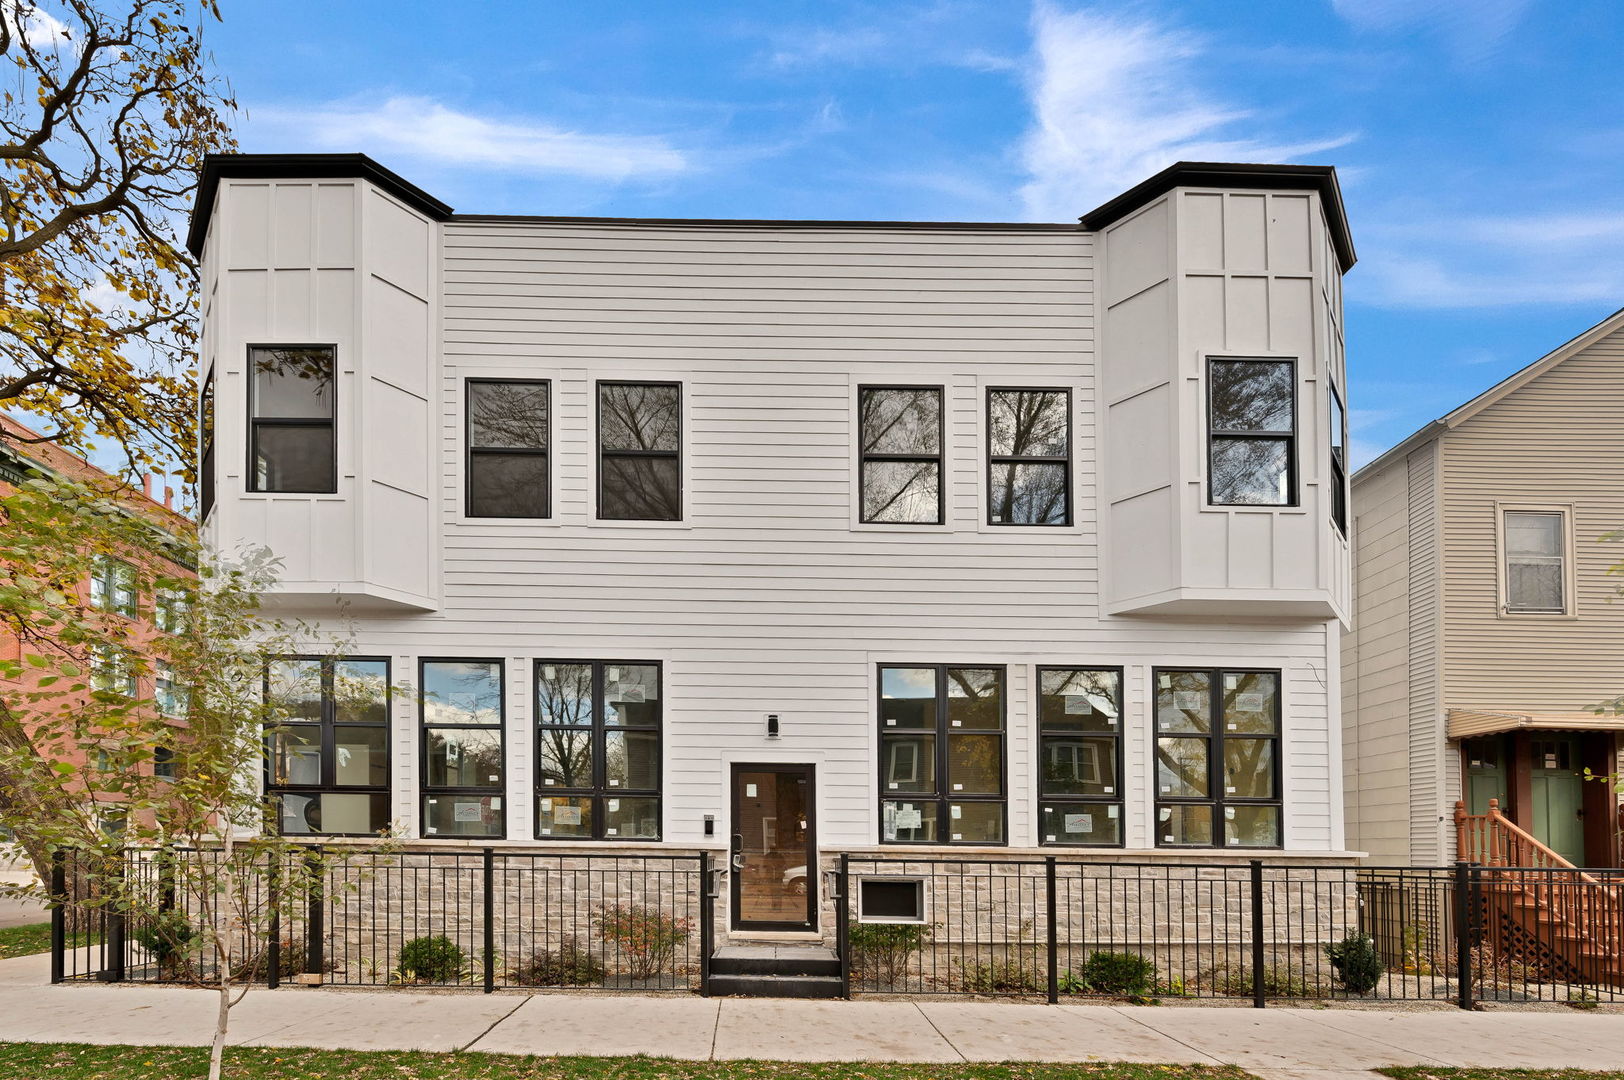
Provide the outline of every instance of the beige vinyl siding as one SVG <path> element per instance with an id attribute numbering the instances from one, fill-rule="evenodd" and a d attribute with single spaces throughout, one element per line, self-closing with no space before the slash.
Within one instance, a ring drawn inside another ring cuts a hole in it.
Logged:
<path id="1" fill-rule="evenodd" d="M 1407 861 L 1410 843 L 1410 749 L 1411 709 L 1409 620 L 1412 590 L 1410 574 L 1410 469 L 1402 460 L 1360 478 L 1353 492 L 1354 571 L 1357 603 L 1352 630 L 1343 640 L 1343 731 L 1348 846 L 1387 863 Z"/>
<path id="2" fill-rule="evenodd" d="M 1417 863 L 1434 864 L 1443 856 L 1440 827 L 1441 801 L 1440 779 L 1443 766 L 1443 733 L 1439 703 L 1441 610 L 1438 578 L 1441 559 L 1438 502 L 1438 447 L 1436 442 L 1419 447 L 1407 454 L 1407 504 L 1409 523 L 1408 567 L 1408 596 L 1409 620 L 1407 638 L 1409 702 L 1409 859 Z"/>
<path id="3" fill-rule="evenodd" d="M 1449 708 L 1526 711 L 1576 711 L 1624 692 L 1624 602 L 1615 601 L 1619 579 L 1608 575 L 1608 568 L 1624 559 L 1624 545 L 1602 541 L 1602 535 L 1624 525 L 1624 335 L 1621 330 L 1599 340 L 1458 425 L 1442 437 L 1445 536 L 1444 591 L 1447 626 L 1444 698 Z M 1572 549 L 1576 557 L 1576 609 L 1572 618 L 1502 614 L 1496 502 L 1572 507 Z"/>

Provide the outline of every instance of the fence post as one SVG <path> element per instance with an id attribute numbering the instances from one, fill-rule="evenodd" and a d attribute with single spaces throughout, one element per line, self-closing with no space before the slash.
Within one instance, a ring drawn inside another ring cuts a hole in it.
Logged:
<path id="1" fill-rule="evenodd" d="M 488 994 L 493 993 L 495 988 L 494 885 L 494 849 L 486 846 L 483 850 L 483 917 L 484 939 L 484 992 Z"/>
<path id="2" fill-rule="evenodd" d="M 711 957 L 714 932 L 713 921 L 713 898 L 711 888 L 710 851 L 703 851 L 698 855 L 700 908 L 699 913 L 700 935 L 700 955 L 699 960 L 700 982 L 700 993 L 702 997 L 710 997 Z"/>
<path id="3" fill-rule="evenodd" d="M 1053 856 L 1047 856 L 1045 862 L 1046 908 L 1047 930 L 1047 998 L 1049 1003 L 1056 1004 L 1059 999 L 1058 964 L 1057 897 L 1057 859 Z"/>
<path id="4" fill-rule="evenodd" d="M 270 854 L 267 878 L 267 896 L 269 908 L 267 955 L 267 987 L 272 990 L 279 988 L 281 955 L 280 940 L 280 893 L 279 884 L 280 854 L 274 851 Z"/>
<path id="5" fill-rule="evenodd" d="M 1265 982 L 1263 862 L 1254 858 L 1250 863 L 1250 903 L 1252 946 L 1253 1007 L 1261 1009 L 1266 1007 Z"/>
<path id="6" fill-rule="evenodd" d="M 324 924 L 325 866 L 322 858 L 323 848 L 317 846 L 305 855 L 305 866 L 309 892 L 307 911 L 307 932 L 305 974 L 321 974 L 324 964 L 325 929 Z"/>
<path id="7" fill-rule="evenodd" d="M 126 978 L 126 913 L 119 907 L 126 902 L 123 898 L 127 867 L 124 853 L 120 851 L 118 866 L 113 878 L 115 882 L 115 902 L 107 908 L 105 947 L 107 966 L 100 975 L 103 982 L 122 982 Z"/>
<path id="8" fill-rule="evenodd" d="M 1459 1008 L 1471 1011 L 1474 1007 L 1472 985 L 1473 981 L 1471 943 L 1471 908 L 1472 868 L 1465 860 L 1455 863 L 1454 884 L 1455 899 L 1454 910 L 1455 918 L 1457 995 Z"/>
<path id="9" fill-rule="evenodd" d="M 60 848 L 52 852 L 52 863 L 50 881 L 50 893 L 54 902 L 51 911 L 51 984 L 63 983 L 65 977 L 66 926 L 67 910 L 65 863 L 66 853 Z"/>
<path id="10" fill-rule="evenodd" d="M 840 856 L 837 890 L 836 921 L 837 945 L 841 985 L 841 997 L 848 1000 L 851 996 L 850 988 L 849 899 L 849 853 L 842 852 Z"/>

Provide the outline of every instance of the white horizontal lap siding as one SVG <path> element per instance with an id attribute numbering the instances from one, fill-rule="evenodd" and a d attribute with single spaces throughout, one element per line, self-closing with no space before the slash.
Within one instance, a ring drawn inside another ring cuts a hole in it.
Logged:
<path id="1" fill-rule="evenodd" d="M 444 228 L 438 487 L 443 522 L 444 604 L 432 616 L 360 616 L 368 647 L 415 655 L 517 657 L 508 674 L 528 686 L 535 658 L 651 659 L 665 664 L 665 809 L 668 840 L 698 843 L 704 814 L 726 822 L 726 761 L 815 761 L 823 842 L 837 846 L 876 841 L 875 664 L 894 661 L 1007 665 L 1010 840 L 1032 844 L 1036 757 L 1030 666 L 1037 664 L 1123 665 L 1128 673 L 1129 843 L 1148 841 L 1148 807 L 1133 804 L 1136 776 L 1152 768 L 1146 688 L 1154 665 L 1285 668 L 1290 710 L 1285 751 L 1306 779 L 1287 783 L 1293 842 L 1309 850 L 1330 844 L 1324 737 L 1330 720 L 1322 680 L 1328 645 L 1321 623 L 1104 619 L 1099 615 L 1095 493 L 1093 253 L 1087 234 L 946 230 L 661 228 L 451 221 Z M 685 383 L 684 522 L 631 528 L 593 521 L 593 378 L 667 378 Z M 863 381 L 945 385 L 944 529 L 921 531 L 853 527 L 853 386 Z M 464 521 L 462 382 L 469 377 L 542 377 L 553 380 L 554 519 L 544 523 Z M 983 520 L 985 386 L 1069 386 L 1073 399 L 1074 526 L 1061 529 L 991 528 Z M 529 794 L 509 788 L 517 804 L 511 837 L 528 837 Z M 782 716 L 782 737 L 763 739 L 765 713 Z"/>

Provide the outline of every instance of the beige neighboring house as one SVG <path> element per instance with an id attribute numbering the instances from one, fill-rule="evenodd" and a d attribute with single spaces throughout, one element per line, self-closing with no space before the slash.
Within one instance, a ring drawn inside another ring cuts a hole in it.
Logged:
<path id="1" fill-rule="evenodd" d="M 1464 855 L 1477 861 L 1548 865 L 1620 867 L 1620 808 L 1614 783 L 1587 781 L 1583 772 L 1618 773 L 1624 716 L 1598 715 L 1590 707 L 1624 694 L 1624 600 L 1610 568 L 1624 560 L 1624 545 L 1604 538 L 1624 526 L 1624 320 L 1623 309 L 1395 446 L 1353 477 L 1355 631 L 1343 641 L 1343 694 L 1348 844 L 1382 863 L 1434 864 Z"/>

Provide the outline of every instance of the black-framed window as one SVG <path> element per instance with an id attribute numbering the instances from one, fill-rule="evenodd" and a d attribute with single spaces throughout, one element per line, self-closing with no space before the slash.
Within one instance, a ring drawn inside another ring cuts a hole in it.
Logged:
<path id="1" fill-rule="evenodd" d="M 265 694 L 282 708 L 285 718 L 266 732 L 265 789 L 277 816 L 279 831 L 285 835 L 376 835 L 390 828 L 390 664 L 386 658 L 295 656 L 271 661 L 266 670 Z"/>
<path id="2" fill-rule="evenodd" d="M 988 390 L 987 410 L 989 523 L 997 525 L 1070 525 L 1071 418 L 1069 389 L 993 388 Z"/>
<path id="3" fill-rule="evenodd" d="M 468 517 L 511 518 L 547 518 L 550 514 L 549 456 L 550 412 L 550 383 L 545 380 L 468 379 L 466 383 L 466 513 Z"/>
<path id="4" fill-rule="evenodd" d="M 139 613 L 139 593 L 135 568 L 125 561 L 109 556 L 97 556 L 92 564 L 90 579 L 90 605 L 97 610 L 118 614 L 134 619 Z"/>
<path id="5" fill-rule="evenodd" d="M 1296 506 L 1296 399 L 1295 362 L 1291 360 L 1208 358 L 1209 469 L 1209 501 L 1215 505 Z"/>
<path id="6" fill-rule="evenodd" d="M 1036 671 L 1039 683 L 1039 836 L 1044 845 L 1121 847 L 1123 843 L 1123 673 L 1121 668 L 1041 667 Z"/>
<path id="7" fill-rule="evenodd" d="M 536 835 L 538 839 L 659 840 L 661 833 L 661 739 L 662 715 L 661 666 L 653 662 L 542 660 L 535 664 L 536 710 Z"/>
<path id="8" fill-rule="evenodd" d="M 1002 846 L 1007 836 L 1005 781 L 1005 671 L 1002 667 L 897 664 L 879 666 L 879 771 L 881 839 L 884 843 L 935 843 Z"/>
<path id="9" fill-rule="evenodd" d="M 1329 452 L 1331 471 L 1331 515 L 1333 523 L 1345 537 L 1348 527 L 1347 511 L 1348 501 L 1346 455 L 1347 430 L 1345 409 L 1340 395 L 1334 386 L 1328 386 L 1329 414 L 1328 421 L 1330 445 Z"/>
<path id="10" fill-rule="evenodd" d="M 200 396 L 199 409 L 199 433 L 200 451 L 199 474 L 199 508 L 200 520 L 206 520 L 215 504 L 216 495 L 215 432 L 215 376 L 212 367 L 204 379 Z"/>
<path id="11" fill-rule="evenodd" d="M 1508 511 L 1504 512 L 1503 524 L 1506 586 L 1505 611 L 1514 614 L 1566 614 L 1568 610 L 1566 556 L 1566 514 L 1561 511 Z"/>
<path id="12" fill-rule="evenodd" d="M 860 520 L 864 523 L 889 524 L 940 524 L 943 520 L 943 388 L 939 386 L 861 386 L 858 391 Z"/>
<path id="13" fill-rule="evenodd" d="M 602 382 L 597 383 L 598 465 L 598 519 L 680 521 L 683 513 L 682 490 L 681 384 L 677 382 Z"/>
<path id="14" fill-rule="evenodd" d="M 1282 846 L 1281 748 L 1281 676 L 1279 671 L 1216 669 L 1156 669 L 1156 842 L 1158 846 L 1273 848 Z"/>
<path id="15" fill-rule="evenodd" d="M 337 491 L 335 408 L 336 394 L 336 350 L 330 346 L 250 346 L 249 351 L 250 385 L 249 490 L 254 492 L 331 493 Z"/>
<path id="16" fill-rule="evenodd" d="M 505 672 L 501 660 L 471 659 L 425 659 L 420 662 L 419 700 L 421 727 L 421 832 L 424 837 L 467 837 L 500 838 L 506 836 L 503 797 L 505 777 Z"/>

